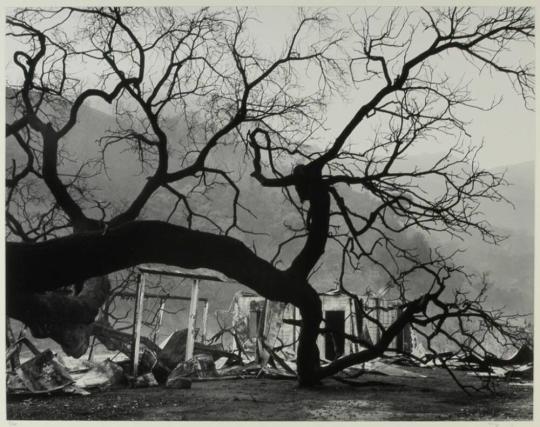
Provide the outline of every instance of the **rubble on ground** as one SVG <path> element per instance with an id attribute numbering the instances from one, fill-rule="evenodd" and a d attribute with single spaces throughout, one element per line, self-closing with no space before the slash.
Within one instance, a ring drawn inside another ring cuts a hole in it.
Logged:
<path id="1" fill-rule="evenodd" d="M 65 368 L 55 360 L 54 354 L 50 350 L 46 350 L 20 365 L 15 371 L 16 374 L 26 389 L 31 392 L 37 394 L 58 391 L 74 383 L 74 381 Z"/>
<path id="2" fill-rule="evenodd" d="M 125 384 L 124 370 L 118 364 L 108 359 L 100 363 L 98 363 L 88 360 L 84 360 L 58 356 L 57 359 L 60 364 L 66 368 L 75 385 L 84 389 L 106 389 L 110 387 Z M 73 360 L 79 362 L 74 364 Z"/>
<path id="3" fill-rule="evenodd" d="M 154 387 L 159 385 L 156 379 L 152 373 L 148 372 L 143 374 L 136 377 L 129 375 L 125 375 L 128 382 L 131 387 L 137 388 Z"/>
<path id="4" fill-rule="evenodd" d="M 367 373 L 374 375 L 405 377 L 426 378 L 426 375 L 408 370 L 402 367 L 402 364 L 405 363 L 402 358 L 383 357 L 363 363 L 351 366 L 343 370 L 343 374 L 349 377 L 356 377 L 362 374 Z M 409 366 L 419 366 L 414 364 L 411 360 Z"/>
<path id="5" fill-rule="evenodd" d="M 157 366 L 152 370 L 158 382 L 165 383 L 167 378 L 178 365 L 185 362 L 187 342 L 187 328 L 173 332 L 162 344 L 157 357 Z M 196 342 L 194 344 L 193 358 L 195 358 L 201 355 L 210 356 L 213 362 L 222 359 L 226 359 L 221 362 L 223 366 L 227 364 L 241 364 L 242 360 L 238 355 L 225 351 L 220 345 L 209 345 Z"/>
<path id="6" fill-rule="evenodd" d="M 169 377 L 201 378 L 214 377 L 218 376 L 212 356 L 207 354 L 198 354 L 186 361 L 180 363 L 173 369 L 169 375 Z"/>
<path id="7" fill-rule="evenodd" d="M 109 349 L 113 348 L 129 357 L 119 363 L 108 359 L 99 362 L 56 355 L 50 350 L 40 351 L 26 338 L 22 338 L 8 348 L 6 356 L 9 367 L 7 371 L 7 389 L 9 394 L 75 393 L 84 394 L 119 386 L 144 387 L 154 387 L 161 384 L 168 388 L 189 389 L 193 382 L 253 378 L 296 379 L 296 361 L 293 355 L 281 348 L 274 348 L 267 340 L 261 339 L 256 353 L 251 357 L 227 352 L 221 346 L 195 343 L 193 357 L 186 361 L 187 330 L 182 330 L 172 333 L 161 346 L 143 341 L 139 355 L 139 369 L 137 378 L 132 376 L 132 364 L 129 346 L 127 342 L 129 335 L 118 331 L 112 331 L 101 325 L 100 334 Z M 504 360 L 488 354 L 482 358 L 474 355 L 460 356 L 452 353 L 426 354 L 421 358 L 403 353 L 391 353 L 380 358 L 346 368 L 335 378 L 346 380 L 356 378 L 365 373 L 388 376 L 426 378 L 417 368 L 446 367 L 451 369 L 470 371 L 467 375 L 489 378 L 497 378 L 520 383 L 533 381 L 533 349 L 529 346 L 523 346 Z M 34 356 L 22 363 L 18 361 L 21 345 L 26 345 Z"/>

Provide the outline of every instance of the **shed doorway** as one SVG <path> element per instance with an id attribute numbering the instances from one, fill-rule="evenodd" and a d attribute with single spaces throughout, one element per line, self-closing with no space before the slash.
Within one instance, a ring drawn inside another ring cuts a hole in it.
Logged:
<path id="1" fill-rule="evenodd" d="M 335 360 L 344 354 L 345 344 L 345 312 L 341 310 L 330 310 L 325 312 L 325 316 L 326 328 L 332 331 L 325 334 L 325 358 L 328 360 Z"/>

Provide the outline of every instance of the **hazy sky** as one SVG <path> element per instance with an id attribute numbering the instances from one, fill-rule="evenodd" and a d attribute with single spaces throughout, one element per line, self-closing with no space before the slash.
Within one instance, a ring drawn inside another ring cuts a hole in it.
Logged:
<path id="1" fill-rule="evenodd" d="M 494 95 L 502 95 L 504 100 L 495 110 L 484 113 L 472 110 L 469 119 L 471 123 L 468 129 L 472 136 L 472 143 L 478 144 L 484 141 L 484 148 L 479 159 L 484 167 L 512 164 L 535 159 L 535 114 L 525 109 L 522 100 L 515 94 L 507 77 L 496 73 L 484 72 L 480 78 L 477 73 L 464 74 L 472 79 L 473 94 L 487 104 Z M 296 22 L 296 9 L 287 7 L 259 7 L 256 13 L 260 21 L 251 25 L 251 33 L 255 39 L 260 50 L 277 55 L 282 51 L 285 38 Z M 338 134 L 361 105 L 369 99 L 363 88 L 356 91 L 352 85 L 349 92 L 349 100 L 341 99 L 333 99 L 328 106 L 327 125 L 332 130 L 328 135 L 329 139 Z M 443 64 L 450 75 L 463 74 L 462 63 L 457 61 Z M 354 11 L 350 8 L 335 8 L 335 14 L 343 19 L 344 25 L 348 24 L 346 16 Z M 14 69 L 8 58 L 7 79 L 10 84 L 17 80 L 13 73 Z M 532 60 L 534 56 L 534 49 L 525 49 L 517 54 L 527 60 Z M 444 150 L 436 145 L 421 148 L 431 152 Z M 10 57 L 15 47 L 7 45 L 6 54 Z M 306 80 L 307 85 L 312 84 Z M 360 9 L 357 13 L 363 13 Z"/>
<path id="2" fill-rule="evenodd" d="M 485 143 L 479 159 L 484 168 L 519 163 L 535 159 L 535 113 L 524 108 L 523 100 L 515 93 L 507 77 L 498 73 L 490 73 L 486 69 L 479 78 L 478 73 L 472 73 L 468 76 L 472 81 L 473 94 L 486 105 L 496 95 L 502 95 L 503 101 L 494 110 L 487 112 L 471 111 L 469 130 L 474 144 Z M 284 40 L 276 35 L 290 34 L 296 20 L 295 14 L 291 7 L 259 7 L 257 13 L 261 20 L 254 33 L 264 47 L 279 53 Z M 356 111 L 367 99 L 361 90 L 355 90 L 351 85 L 350 100 L 337 99 L 328 106 L 328 126 L 340 132 Z M 443 63 L 448 74 L 463 75 L 462 62 Z M 521 51 L 515 53 L 526 62 L 533 60 L 535 53 L 534 49 L 524 47 Z M 335 9 L 346 23 L 347 16 L 356 9 L 343 7 Z M 427 151 L 436 152 L 442 149 L 436 146 L 430 147 L 421 147 Z M 363 10 L 357 10 L 355 14 L 362 14 Z M 384 9 L 381 15 L 384 16 Z"/>

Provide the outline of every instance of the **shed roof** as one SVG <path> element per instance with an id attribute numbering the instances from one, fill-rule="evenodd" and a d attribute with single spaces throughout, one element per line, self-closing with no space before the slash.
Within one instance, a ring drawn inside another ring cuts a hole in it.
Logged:
<path id="1" fill-rule="evenodd" d="M 139 266 L 139 271 L 144 273 L 187 278 L 218 282 L 233 282 L 231 280 L 221 273 L 208 269 L 203 268 L 191 269 L 185 269 L 177 267 L 173 267 L 161 264 L 144 264 Z"/>

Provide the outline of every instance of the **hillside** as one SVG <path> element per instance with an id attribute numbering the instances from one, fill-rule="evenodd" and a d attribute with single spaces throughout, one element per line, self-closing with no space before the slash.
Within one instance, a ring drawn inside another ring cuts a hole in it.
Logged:
<path id="1" fill-rule="evenodd" d="M 508 238 L 498 245 L 487 244 L 476 236 L 464 236 L 464 241 L 460 244 L 449 241 L 443 242 L 451 248 L 459 246 L 465 248 L 466 252 L 457 259 L 477 272 L 487 272 L 493 284 L 490 295 L 492 300 L 497 302 L 498 306 L 505 306 L 511 311 L 518 311 L 524 313 L 532 313 L 534 305 L 534 161 L 494 169 L 498 172 L 506 169 L 506 178 L 511 184 L 503 189 L 503 195 L 513 204 L 501 203 L 483 203 L 481 209 L 489 221 L 498 232 Z"/>
<path id="2" fill-rule="evenodd" d="M 492 296 L 494 303 L 506 305 L 510 311 L 532 312 L 534 211 L 534 162 L 508 166 L 507 178 L 513 185 L 503 190 L 514 206 L 489 203 L 482 205 L 482 209 L 495 227 L 510 237 L 497 247 L 484 244 L 475 236 L 465 236 L 464 241 L 449 240 L 443 236 L 423 236 L 413 232 L 402 235 L 403 242 L 419 243 L 426 248 L 430 245 L 450 250 L 460 247 L 468 250 L 458 261 L 476 272 L 490 272 L 493 283 Z M 289 226 L 299 226 L 299 215 L 284 200 L 280 190 L 262 187 L 249 176 L 250 166 L 242 151 L 229 144 L 215 150 L 208 164 L 235 171 L 231 176 L 237 182 L 240 189 L 240 202 L 246 209 L 238 210 L 238 218 L 243 230 L 261 233 L 236 232 L 232 234 L 256 249 L 260 256 L 271 259 L 281 241 L 290 235 L 283 223 Z M 101 201 L 108 201 L 119 208 L 132 200 L 144 183 L 148 173 L 138 168 L 137 155 L 127 144 L 116 144 L 105 150 L 106 169 L 89 180 L 89 185 L 95 188 L 95 194 Z M 110 115 L 85 106 L 79 122 L 63 143 L 63 148 L 74 161 L 63 164 L 60 169 L 67 174 L 73 171 L 79 163 L 99 156 L 103 147 L 96 142 L 108 130 L 114 130 L 118 124 Z M 190 196 L 192 207 L 198 212 L 210 215 L 218 224 L 229 224 L 232 213 L 231 202 L 234 192 L 230 187 L 217 185 L 205 196 L 195 193 Z M 333 287 L 337 278 L 341 255 L 337 247 L 329 245 L 321 267 L 311 279 L 316 289 L 325 290 Z M 345 284 L 349 290 L 362 294 L 369 288 L 375 291 L 384 286 L 385 281 L 380 272 L 367 266 L 361 273 L 345 275 Z M 201 297 L 210 298 L 210 313 L 228 308 L 234 293 L 243 286 L 222 285 L 218 287 L 202 285 Z M 142 218 L 167 219 L 177 200 L 167 190 L 159 190 L 142 213 Z M 373 203 L 365 194 L 343 189 L 351 208 L 367 212 Z M 185 312 L 166 318 L 164 331 L 180 328 L 185 324 Z M 300 243 L 287 245 L 283 252 L 280 266 L 286 267 L 300 247 Z M 169 136 L 171 141 L 183 142 L 183 128 L 171 122 Z M 20 159 L 21 155 L 8 140 L 6 155 L 7 165 L 11 164 L 11 158 Z M 172 222 L 185 224 L 186 210 L 179 208 L 171 218 Z M 194 224 L 198 228 L 215 231 L 210 223 L 196 220 Z M 175 154 L 179 149 L 173 147 L 171 162 L 172 169 L 176 161 Z M 189 295 L 189 288 L 174 289 L 180 294 Z M 175 187 L 182 192 L 188 192 L 188 185 Z M 124 302 L 119 305 L 128 310 L 130 303 Z M 413 158 L 409 162 L 422 162 L 422 159 Z M 211 321 L 212 330 L 216 327 L 215 321 Z M 8 121 L 13 112 L 8 109 Z"/>

